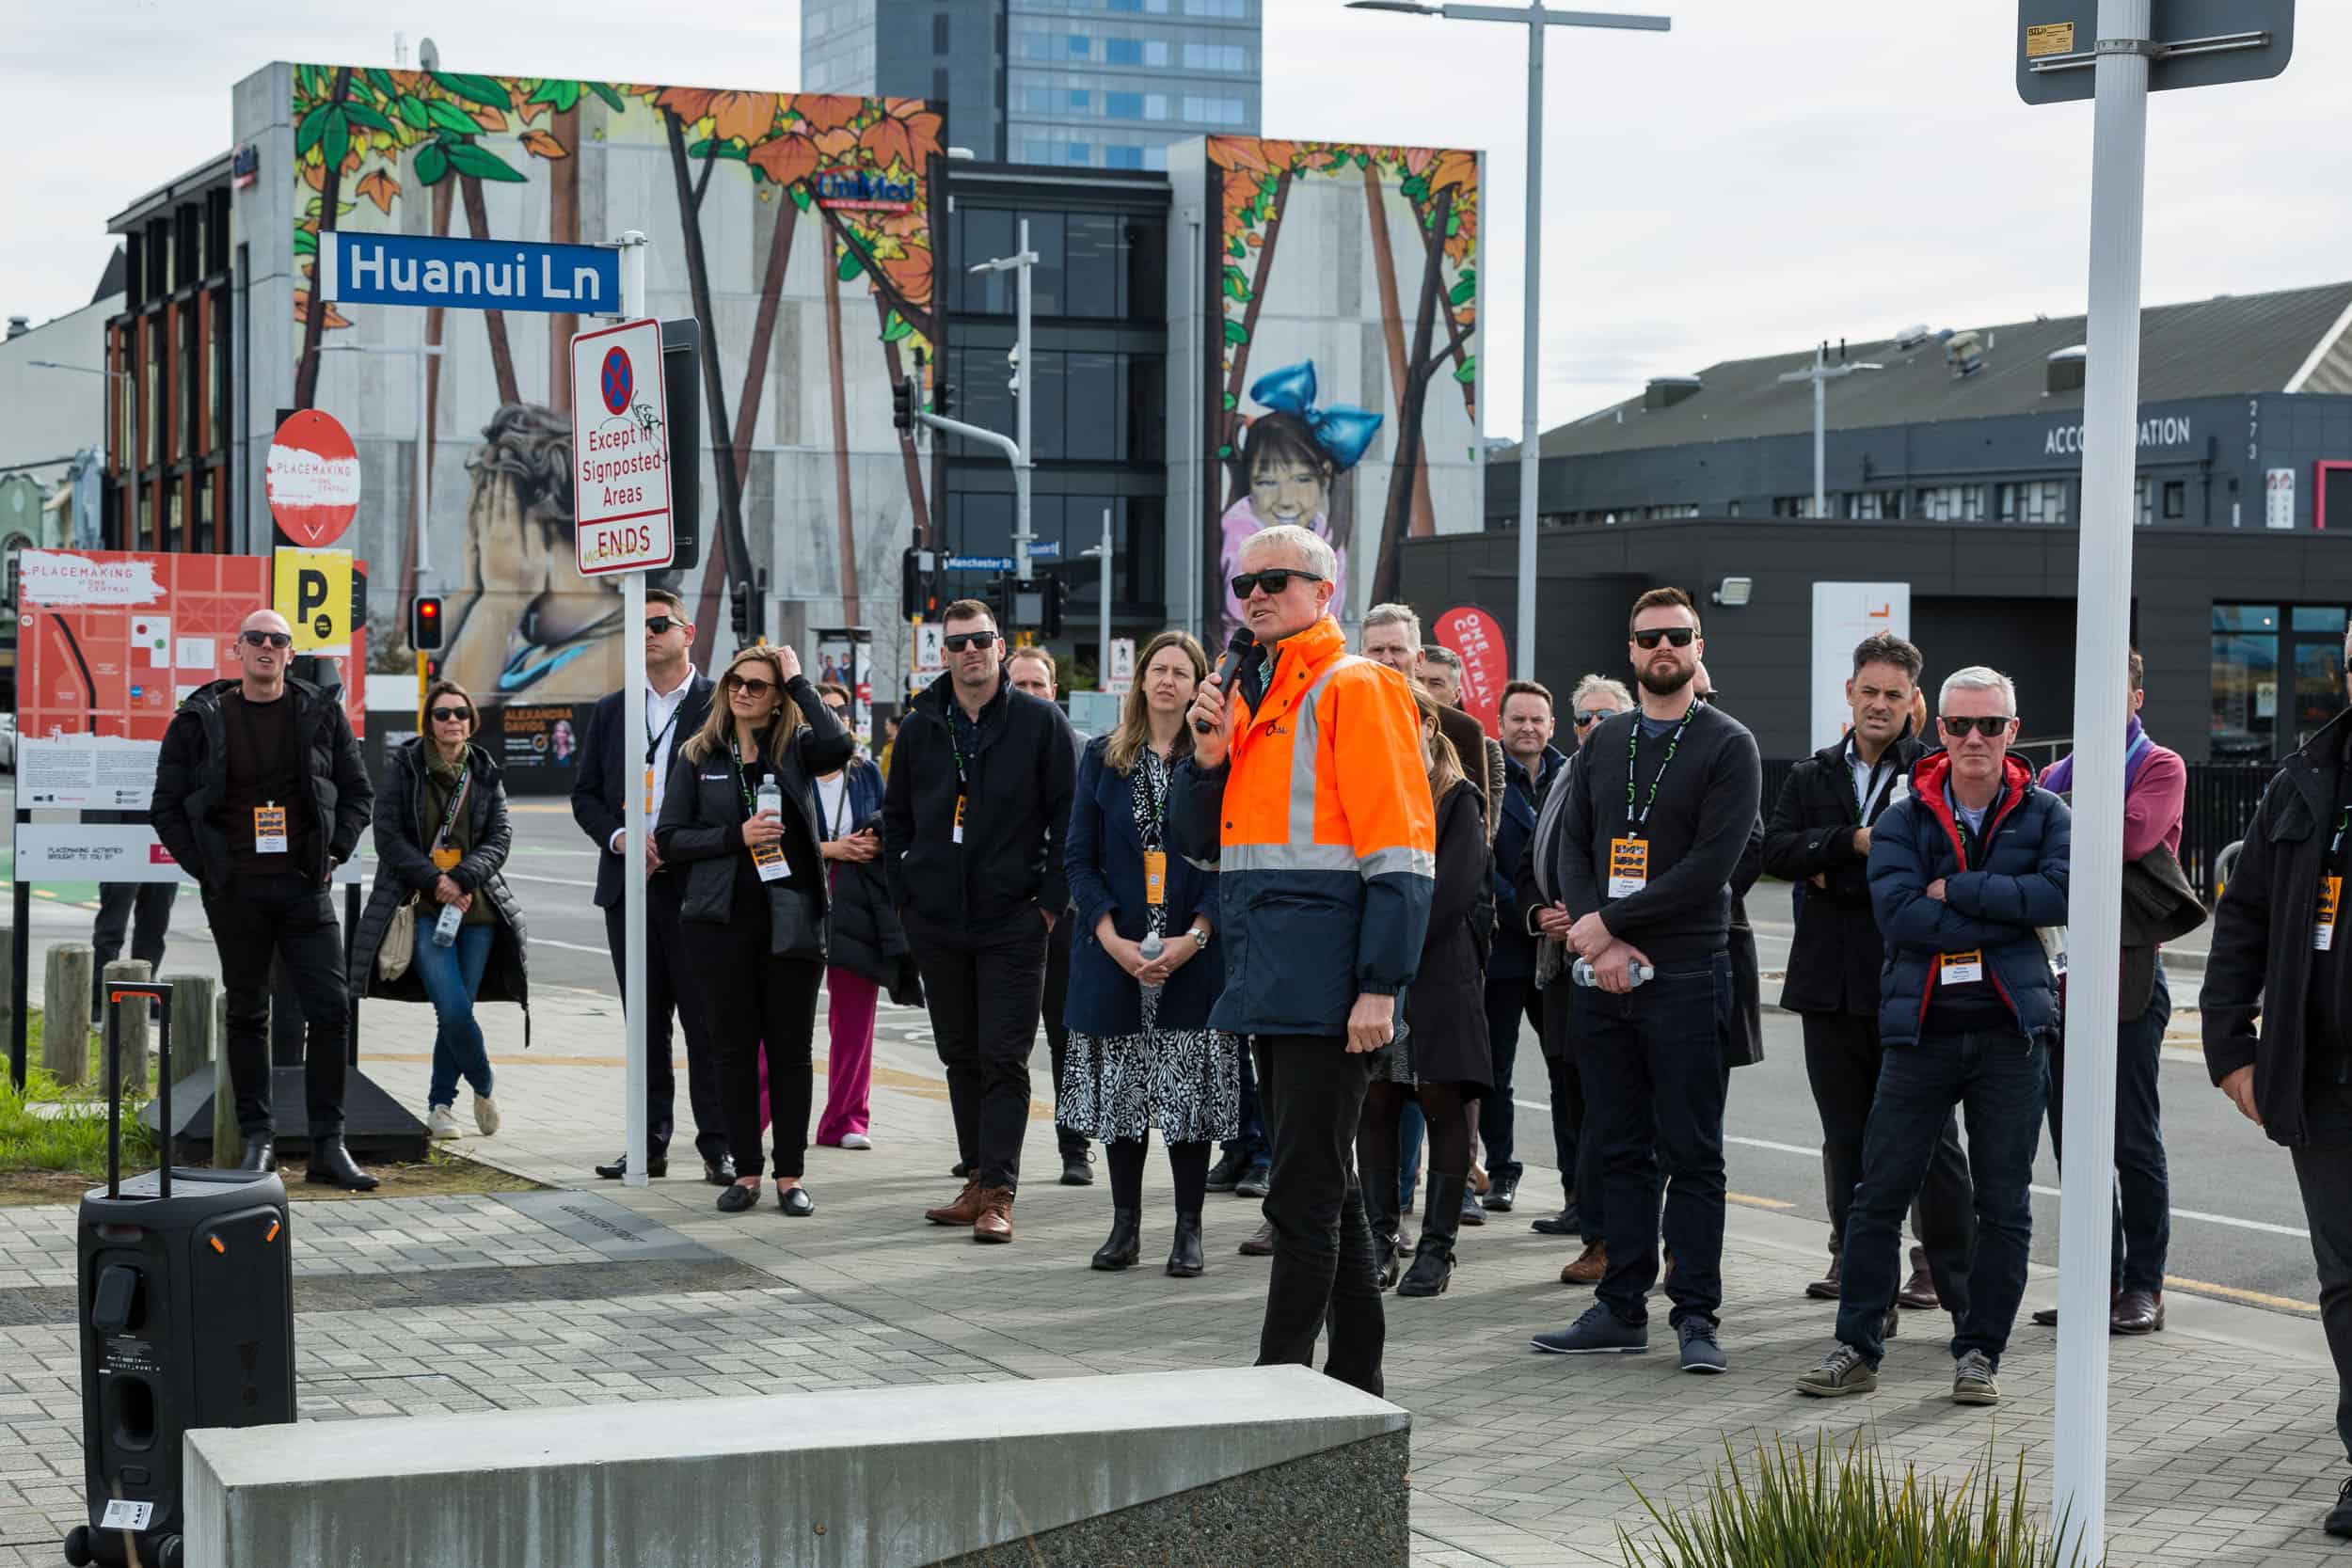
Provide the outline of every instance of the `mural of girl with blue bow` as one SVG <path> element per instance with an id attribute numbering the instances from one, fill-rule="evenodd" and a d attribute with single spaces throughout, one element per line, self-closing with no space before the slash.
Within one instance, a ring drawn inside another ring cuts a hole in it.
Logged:
<path id="1" fill-rule="evenodd" d="M 1318 381 L 1311 359 L 1272 371 L 1252 383 L 1248 396 L 1267 411 L 1250 420 L 1241 439 L 1239 467 L 1248 487 L 1221 517 L 1220 583 L 1239 573 L 1242 545 L 1262 529 L 1281 524 L 1304 526 L 1329 540 L 1329 494 L 1335 474 L 1356 466 L 1384 422 L 1381 415 L 1354 405 L 1315 406 Z M 1242 608 L 1226 587 L 1220 640 L 1242 624 Z M 1335 584 L 1334 610 L 1346 605 L 1346 551 L 1339 549 L 1339 582 Z"/>

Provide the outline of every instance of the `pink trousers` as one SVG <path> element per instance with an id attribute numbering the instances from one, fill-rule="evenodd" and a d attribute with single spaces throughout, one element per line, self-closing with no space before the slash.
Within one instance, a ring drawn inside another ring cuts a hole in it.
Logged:
<path id="1" fill-rule="evenodd" d="M 836 1146 L 847 1132 L 866 1133 L 869 1128 L 869 1096 L 879 990 L 875 983 L 841 967 L 828 967 L 826 977 L 829 1034 L 827 1101 L 813 1141 L 821 1146 Z"/>

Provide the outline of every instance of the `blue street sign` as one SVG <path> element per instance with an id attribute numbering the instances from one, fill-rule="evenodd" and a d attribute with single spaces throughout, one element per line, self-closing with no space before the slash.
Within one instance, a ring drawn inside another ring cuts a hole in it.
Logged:
<path id="1" fill-rule="evenodd" d="M 1033 560 L 1043 559 L 1057 559 L 1060 556 L 1061 540 L 1050 539 L 1033 539 L 1029 547 L 1029 554 Z"/>
<path id="2" fill-rule="evenodd" d="M 944 565 L 947 570 L 980 570 L 1009 571 L 1014 569 L 1016 562 L 1012 557 L 973 556 L 949 556 L 945 559 Z"/>
<path id="3" fill-rule="evenodd" d="M 618 251 L 612 247 L 328 230 L 320 236 L 317 274 L 322 298 L 340 303 L 614 315 L 620 310 Z"/>

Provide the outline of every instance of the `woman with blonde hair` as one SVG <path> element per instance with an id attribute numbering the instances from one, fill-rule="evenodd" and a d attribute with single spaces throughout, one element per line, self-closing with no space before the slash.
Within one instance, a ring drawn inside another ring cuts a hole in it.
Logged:
<path id="1" fill-rule="evenodd" d="M 720 1061 L 722 1102 L 739 1177 L 716 1201 L 721 1212 L 739 1213 L 756 1206 L 763 1167 L 758 1055 L 764 1045 L 780 1207 L 790 1216 L 807 1216 L 816 1205 L 802 1183 L 811 1109 L 812 1037 L 816 1002 L 826 961 L 828 898 L 815 780 L 841 768 L 854 752 L 854 740 L 803 673 L 791 647 L 762 645 L 738 651 L 720 681 L 720 695 L 699 731 L 678 746 L 655 837 L 660 857 L 682 869 L 681 916 Z"/>
<path id="2" fill-rule="evenodd" d="M 1139 1260 L 1141 1188 L 1148 1141 L 1155 1126 L 1166 1143 L 1175 1187 L 1175 1229 L 1166 1272 L 1175 1277 L 1196 1277 L 1205 1269 L 1200 1222 L 1212 1140 L 1232 1135 L 1238 1122 L 1239 1037 L 1208 1028 L 1209 1014 L 1222 990 L 1224 957 L 1216 943 L 1216 876 L 1168 851 L 1165 816 L 1173 768 L 1192 751 L 1185 715 L 1208 666 L 1200 645 L 1187 634 L 1171 628 L 1147 644 L 1115 730 L 1088 743 L 1077 775 L 1064 862 L 1076 911 L 1067 1012 L 1070 1044 L 1057 1108 L 1061 1126 L 1103 1141 L 1110 1169 L 1115 1218 L 1109 1237 L 1091 1260 L 1097 1270 L 1124 1270 Z"/>
<path id="3" fill-rule="evenodd" d="M 1493 1075 L 1484 1011 L 1485 971 L 1494 920 L 1490 846 L 1486 836 L 1484 799 L 1438 726 L 1438 708 L 1427 692 L 1416 687 L 1422 749 L 1437 821 L 1436 877 L 1423 952 L 1406 998 L 1405 1032 L 1376 1055 L 1359 1129 L 1359 1162 L 1384 1286 L 1393 1281 L 1401 1296 L 1436 1296 L 1447 1289 L 1470 1164 L 1471 1104 L 1490 1090 Z M 1407 1098 L 1418 1101 L 1427 1124 L 1428 1194 L 1412 1264 L 1400 1282 L 1395 1279 L 1400 1112 Z"/>

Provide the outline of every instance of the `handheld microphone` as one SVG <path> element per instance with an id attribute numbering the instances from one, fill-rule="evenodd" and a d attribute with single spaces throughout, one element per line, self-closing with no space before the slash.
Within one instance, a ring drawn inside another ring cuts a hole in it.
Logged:
<path id="1" fill-rule="evenodd" d="M 1239 663 L 1255 642 L 1254 636 L 1247 626 L 1236 629 L 1232 634 L 1214 671 L 1222 693 L 1230 696 L 1230 684 Z M 1212 725 L 1196 717 L 1192 721 L 1196 733 L 1205 735 L 1213 733 Z"/>

